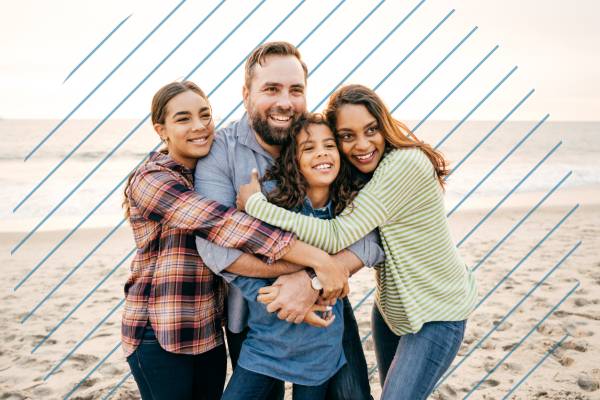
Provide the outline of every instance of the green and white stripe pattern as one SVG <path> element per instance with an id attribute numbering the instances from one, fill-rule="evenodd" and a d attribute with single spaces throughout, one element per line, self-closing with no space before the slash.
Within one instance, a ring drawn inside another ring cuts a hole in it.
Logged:
<path id="1" fill-rule="evenodd" d="M 445 213 L 442 190 L 435 176 L 432 164 L 420 149 L 396 149 L 384 157 L 371 179 L 345 211 L 333 220 L 323 220 L 298 214 L 270 204 L 260 192 L 251 196 L 246 205 L 247 213 L 266 222 L 297 234 L 301 240 L 331 253 L 337 253 L 378 227 L 386 257 L 384 266 L 376 269 L 377 294 L 376 303 L 390 328 L 397 335 L 418 332 L 424 323 L 432 321 L 457 321 L 466 319 L 475 306 L 478 293 L 474 277 L 460 257 L 451 237 Z"/>

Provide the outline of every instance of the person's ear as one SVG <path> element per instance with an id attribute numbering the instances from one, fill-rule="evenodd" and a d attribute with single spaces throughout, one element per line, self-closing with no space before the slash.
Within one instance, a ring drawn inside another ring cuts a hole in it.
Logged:
<path id="1" fill-rule="evenodd" d="M 248 87 L 244 84 L 242 90 L 243 101 L 246 111 L 248 111 L 248 103 L 250 91 Z"/>
<path id="2" fill-rule="evenodd" d="M 167 137 L 164 125 L 159 123 L 157 123 L 153 125 L 153 127 L 154 129 L 159 136 L 162 142 L 166 143 L 168 141 L 168 137 Z"/>

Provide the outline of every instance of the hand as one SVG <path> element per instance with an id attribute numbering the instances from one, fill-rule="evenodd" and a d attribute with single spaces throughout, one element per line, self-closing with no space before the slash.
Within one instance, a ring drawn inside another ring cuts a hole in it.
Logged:
<path id="1" fill-rule="evenodd" d="M 333 323 L 335 319 L 335 315 L 331 312 L 331 306 L 322 305 L 314 304 L 304 318 L 304 322 L 312 326 L 318 327 L 325 328 L 329 326 Z M 323 312 L 323 317 L 319 316 L 316 312 L 317 311 Z"/>
<path id="2" fill-rule="evenodd" d="M 350 274 L 345 264 L 341 263 L 334 257 L 329 257 L 326 264 L 314 267 L 317 276 L 323 287 L 323 292 L 322 297 L 327 300 L 344 297 L 349 293 L 348 279 Z"/>
<path id="3" fill-rule="evenodd" d="M 258 171 L 254 168 L 251 173 L 251 178 L 249 183 L 244 185 L 240 186 L 237 196 L 236 203 L 238 210 L 244 211 L 246 203 L 250 196 L 256 193 L 261 191 L 261 186 L 258 177 Z"/>
<path id="4" fill-rule="evenodd" d="M 310 310 L 315 303 L 318 297 L 318 292 L 311 287 L 310 280 L 305 271 L 299 271 L 294 273 L 280 276 L 272 285 L 260 289 L 257 300 L 267 304 L 267 311 L 272 312 L 278 312 L 278 318 L 284 320 L 298 324 L 302 322 L 305 316 Z"/>
<path id="5" fill-rule="evenodd" d="M 316 304 L 312 305 L 302 321 L 312 326 L 325 328 L 332 324 L 335 319 L 335 315 L 332 313 L 331 308 L 335 303 L 337 299 L 326 301 L 320 298 L 319 298 Z M 280 286 L 267 286 L 260 289 L 257 300 L 265 304 L 268 304 L 275 300 L 279 294 Z M 319 316 L 316 312 L 318 311 L 324 313 L 323 317 Z"/>

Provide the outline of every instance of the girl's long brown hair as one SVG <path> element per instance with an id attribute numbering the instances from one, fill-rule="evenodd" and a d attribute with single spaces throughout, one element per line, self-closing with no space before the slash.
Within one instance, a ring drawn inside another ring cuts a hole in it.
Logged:
<path id="1" fill-rule="evenodd" d="M 194 83 L 190 81 L 184 81 L 180 82 L 173 82 L 166 85 L 159 89 L 153 97 L 151 105 L 151 120 L 153 125 L 158 124 L 164 124 L 167 112 L 167 105 L 171 99 L 180 94 L 189 91 L 191 91 L 199 95 L 208 102 L 208 99 L 204 92 Z M 126 219 L 129 219 L 130 215 L 130 202 L 128 196 L 128 190 L 132 179 L 136 171 L 134 170 L 129 176 L 124 191 L 124 198 L 122 204 Z M 169 150 L 165 147 L 159 150 L 162 154 L 167 154 Z"/>
<path id="2" fill-rule="evenodd" d="M 282 146 L 280 155 L 270 169 L 266 171 L 261 181 L 276 180 L 277 184 L 276 188 L 267 195 L 270 202 L 286 209 L 294 209 L 301 207 L 306 196 L 308 185 L 303 175 L 301 174 L 297 156 L 298 146 L 296 138 L 303 130 L 310 135 L 310 125 L 324 125 L 333 131 L 322 114 L 307 113 L 294 122 L 290 131 L 289 144 Z M 337 215 L 347 207 L 360 189 L 354 185 L 350 178 L 350 169 L 347 161 L 340 157 L 340 170 L 330 189 L 330 199 L 332 203 L 334 215 Z"/>
<path id="3" fill-rule="evenodd" d="M 369 113 L 376 119 L 378 126 L 384 137 L 386 144 L 386 153 L 392 149 L 409 148 L 418 148 L 425 153 L 433 165 L 435 176 L 442 187 L 444 187 L 444 177 L 448 175 L 450 171 L 446 161 L 441 153 L 422 141 L 419 141 L 407 126 L 393 117 L 384 103 L 374 91 L 364 86 L 356 84 L 344 86 L 336 91 L 330 98 L 324 113 L 331 126 L 336 127 L 337 123 L 337 115 L 340 107 L 347 104 L 365 106 Z M 359 171 L 352 167 L 353 175 L 359 175 Z"/>

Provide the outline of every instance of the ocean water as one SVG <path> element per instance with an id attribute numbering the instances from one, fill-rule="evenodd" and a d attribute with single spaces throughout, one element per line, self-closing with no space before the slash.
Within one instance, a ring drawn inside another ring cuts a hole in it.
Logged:
<path id="1" fill-rule="evenodd" d="M 66 123 L 25 162 L 24 158 L 58 122 L 50 120 L 0 120 L 0 131 L 2 142 L 0 149 L 0 194 L 2 229 L 32 230 L 38 224 L 40 229 L 72 228 L 91 212 L 91 217 L 85 221 L 85 226 L 112 226 L 121 219 L 122 182 L 128 174 L 159 141 L 148 121 L 132 133 L 139 121 L 133 120 L 109 121 L 94 132 L 84 144 L 80 143 L 94 128 L 98 122 L 93 120 L 73 120 Z M 549 120 L 543 124 L 496 169 L 461 207 L 472 207 L 478 197 L 505 195 L 546 156 L 556 144 L 563 142 L 519 188 L 519 192 L 546 192 L 571 170 L 572 174 L 563 185 L 564 189 L 577 188 L 600 187 L 600 122 L 562 122 Z M 469 121 L 457 127 L 458 121 L 429 121 L 415 132 L 418 138 L 435 146 L 452 130 L 452 135 L 439 147 L 454 170 L 447 183 L 446 202 L 450 208 L 476 186 L 534 127 L 538 121 L 507 121 L 496 129 L 497 121 Z M 410 128 L 415 122 L 407 121 Z"/>

